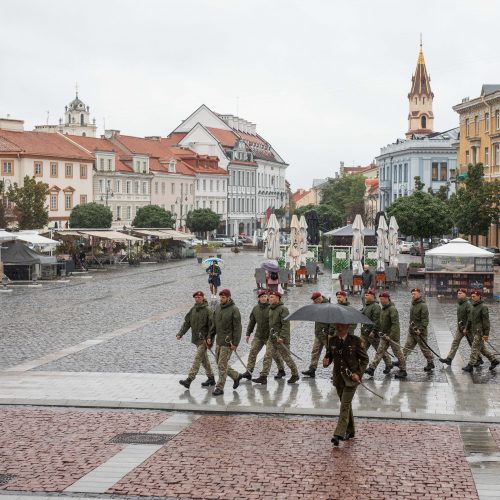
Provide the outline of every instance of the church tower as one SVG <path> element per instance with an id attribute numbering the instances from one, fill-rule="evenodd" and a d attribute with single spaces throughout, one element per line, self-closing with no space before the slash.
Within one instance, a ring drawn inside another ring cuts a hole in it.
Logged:
<path id="1" fill-rule="evenodd" d="M 414 134 L 421 135 L 430 135 L 433 131 L 433 122 L 434 118 L 432 108 L 434 94 L 431 92 L 430 79 L 426 67 L 422 49 L 422 42 L 421 42 L 417 65 L 414 75 L 412 77 L 412 84 L 411 89 L 408 95 L 409 103 L 408 126 L 408 130 L 406 134 L 406 138 L 411 138 Z"/>
<path id="2" fill-rule="evenodd" d="M 76 92 L 76 97 L 72 100 L 68 106 L 65 106 L 65 122 L 63 128 L 63 133 L 74 135 L 77 135 L 95 137 L 97 128 L 95 122 L 95 118 L 91 124 L 90 121 L 90 115 L 89 106 L 86 106 L 79 98 L 77 89 Z"/>

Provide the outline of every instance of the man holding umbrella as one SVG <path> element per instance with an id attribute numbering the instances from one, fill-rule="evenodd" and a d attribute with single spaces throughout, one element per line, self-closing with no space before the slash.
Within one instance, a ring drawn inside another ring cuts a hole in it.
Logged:
<path id="1" fill-rule="evenodd" d="M 209 286 L 211 293 L 211 298 L 213 299 L 217 297 L 217 290 L 221 285 L 221 281 L 220 277 L 221 273 L 221 269 L 217 260 L 214 259 L 210 261 L 209 266 L 206 270 L 209 276 L 208 280 Z"/>

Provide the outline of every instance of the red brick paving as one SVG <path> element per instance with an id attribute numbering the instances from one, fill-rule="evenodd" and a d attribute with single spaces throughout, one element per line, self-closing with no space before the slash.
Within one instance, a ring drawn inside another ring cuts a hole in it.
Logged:
<path id="1" fill-rule="evenodd" d="M 291 419 L 233 416 L 206 416 L 199 419 L 148 460 L 125 477 L 107 492 L 117 494 L 205 499 L 300 499 L 385 499 L 389 498 L 428 499 L 478 499 L 470 469 L 465 459 L 457 425 L 434 425 L 418 423 L 358 422 L 356 438 L 335 449 L 329 444 L 335 421 L 324 419 Z"/>
<path id="2" fill-rule="evenodd" d="M 126 432 L 146 432 L 167 418 L 168 414 L 161 412 L 123 412 L 83 411 L 51 409 L 34 409 L 17 408 L 13 409 L 0 409 L 0 473 L 12 474 L 18 477 L 4 485 L 0 485 L 0 490 L 19 490 L 37 492 L 61 491 L 120 451 L 124 445 L 107 443 L 115 434 Z"/>

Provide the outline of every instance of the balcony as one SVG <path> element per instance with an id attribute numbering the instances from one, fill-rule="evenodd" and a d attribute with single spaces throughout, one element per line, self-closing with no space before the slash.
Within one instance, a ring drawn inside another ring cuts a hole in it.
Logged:
<path id="1" fill-rule="evenodd" d="M 391 181 L 389 180 L 380 180 L 379 183 L 379 189 L 383 191 L 390 191 L 391 189 Z"/>

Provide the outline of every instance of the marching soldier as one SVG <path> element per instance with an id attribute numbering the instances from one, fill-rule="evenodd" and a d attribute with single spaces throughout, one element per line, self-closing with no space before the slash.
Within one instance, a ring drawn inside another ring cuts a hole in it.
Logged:
<path id="1" fill-rule="evenodd" d="M 419 288 L 415 288 L 411 289 L 412 301 L 410 308 L 410 320 L 409 331 L 404 348 L 407 357 L 415 347 L 418 344 L 423 354 L 427 360 L 427 364 L 424 368 L 424 371 L 428 372 L 432 371 L 435 367 L 433 360 L 433 355 L 429 348 L 426 345 L 428 337 L 427 327 L 429 323 L 429 314 L 427 306 L 421 296 L 421 292 Z"/>
<path id="2" fill-rule="evenodd" d="M 311 362 L 308 370 L 302 372 L 301 374 L 314 378 L 318 363 L 323 347 L 328 351 L 328 344 L 329 338 L 333 333 L 333 325 L 326 323 L 315 322 L 314 334 L 315 334 L 311 355 Z M 311 297 L 314 303 L 317 304 L 329 303 L 328 299 L 322 296 L 320 292 L 314 292 Z"/>
<path id="3" fill-rule="evenodd" d="M 494 353 L 483 344 L 488 341 L 490 329 L 489 310 L 485 303 L 483 302 L 480 291 L 473 291 L 471 294 L 472 305 L 467 324 L 467 331 L 471 332 L 473 336 L 473 340 L 469 362 L 462 370 L 472 373 L 478 359 L 479 353 L 486 357 L 491 363 L 489 370 L 494 370 L 500 361 L 496 359 Z"/>
<path id="4" fill-rule="evenodd" d="M 348 333 L 349 325 L 345 324 L 335 324 L 337 335 L 330 341 L 330 347 L 323 361 L 323 366 L 327 366 L 333 361 L 334 365 L 333 370 L 333 384 L 336 388 L 337 393 L 341 403 L 338 421 L 331 442 L 338 447 L 340 440 L 347 440 L 355 437 L 355 428 L 352 410 L 352 400 L 369 360 L 368 356 L 359 337 L 353 335 Z"/>
<path id="5" fill-rule="evenodd" d="M 290 343 L 290 322 L 283 319 L 289 315 L 288 310 L 281 301 L 281 294 L 277 291 L 270 291 L 269 296 L 270 307 L 269 314 L 270 337 L 266 345 L 266 352 L 263 362 L 263 368 L 258 378 L 252 379 L 254 383 L 266 384 L 270 369 L 274 352 L 277 351 L 291 370 L 292 375 L 287 382 L 291 385 L 300 379 L 297 366 L 292 357 L 289 349 Z"/>
<path id="6" fill-rule="evenodd" d="M 241 376 L 237 371 L 229 367 L 229 362 L 232 352 L 235 351 L 241 339 L 242 328 L 240 312 L 231 297 L 231 293 L 229 289 L 223 289 L 219 294 L 219 304 L 216 308 L 214 314 L 214 319 L 216 342 L 216 350 L 215 354 L 217 360 L 219 375 L 215 389 L 212 394 L 216 396 L 223 394 L 223 390 L 228 374 L 233 380 L 233 390 L 238 387 Z"/>
<path id="7" fill-rule="evenodd" d="M 195 357 L 191 368 L 186 379 L 178 382 L 188 389 L 195 378 L 202 364 L 207 376 L 207 380 L 201 384 L 205 388 L 216 384 L 213 373 L 208 357 L 207 348 L 210 348 L 211 342 L 210 336 L 213 328 L 213 314 L 209 307 L 202 291 L 197 291 L 193 293 L 195 304 L 186 315 L 182 326 L 175 338 L 179 341 L 185 333 L 191 328 L 191 342 L 197 347 Z"/>
<path id="8" fill-rule="evenodd" d="M 240 376 L 245 379 L 251 380 L 256 360 L 258 354 L 265 345 L 269 339 L 269 310 L 268 295 L 266 290 L 261 290 L 258 294 L 258 303 L 251 312 L 246 334 L 246 342 L 248 343 L 251 335 L 256 325 L 256 332 L 252 342 L 247 362 L 247 371 Z M 280 378 L 285 375 L 283 361 L 276 351 L 274 359 L 278 367 L 278 375 L 274 378 Z"/>
<path id="9" fill-rule="evenodd" d="M 381 308 L 375 298 L 375 294 L 373 290 L 369 289 L 364 294 L 364 300 L 365 304 L 361 311 L 366 316 L 374 323 L 373 325 L 363 324 L 361 326 L 361 339 L 363 346 L 367 352 L 371 345 L 376 352 L 378 350 L 379 342 L 380 320 Z M 384 374 L 389 374 L 393 366 L 389 354 L 385 351 L 383 354 L 383 358 L 385 365 Z"/>
<path id="10" fill-rule="evenodd" d="M 380 321 L 379 325 L 380 333 L 380 342 L 376 354 L 365 373 L 373 377 L 376 368 L 389 347 L 397 358 L 399 365 L 399 372 L 394 376 L 397 378 L 403 378 L 407 377 L 405 357 L 399 344 L 400 340 L 400 331 L 399 314 L 395 306 L 390 299 L 390 295 L 387 291 L 379 294 L 379 299 L 381 306 Z"/>
<path id="11" fill-rule="evenodd" d="M 348 302 L 347 294 L 346 292 L 341 290 L 336 292 L 336 297 L 338 305 L 349 306 L 350 304 L 349 300 Z M 349 327 L 349 331 L 348 333 L 353 336 L 357 326 L 356 324 L 350 324 Z"/>
<path id="12" fill-rule="evenodd" d="M 469 346 L 472 346 L 473 337 L 472 332 L 467 330 L 467 326 L 468 320 L 472 306 L 466 295 L 467 291 L 463 288 L 460 288 L 457 292 L 457 328 L 448 354 L 446 358 L 440 358 L 439 360 L 443 363 L 451 365 L 461 342 L 464 337 L 467 339 Z M 477 366 L 483 364 L 483 359 L 479 356 Z"/>

